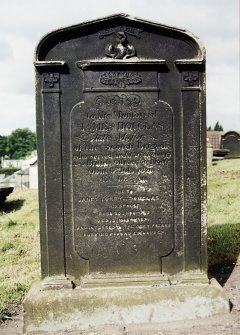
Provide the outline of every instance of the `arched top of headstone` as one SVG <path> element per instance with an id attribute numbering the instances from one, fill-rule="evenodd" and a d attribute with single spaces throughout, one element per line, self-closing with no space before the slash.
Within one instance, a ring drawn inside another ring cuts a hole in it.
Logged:
<path id="1" fill-rule="evenodd" d="M 228 137 L 240 138 L 240 134 L 236 131 L 230 131 L 226 132 L 224 135 L 220 136 L 222 137 L 222 139 L 230 138 Z"/>
<path id="2" fill-rule="evenodd" d="M 74 57 L 80 59 L 113 59 L 116 61 L 137 61 L 143 59 L 151 59 L 153 54 L 156 59 L 164 59 L 168 61 L 172 61 L 178 64 L 188 61 L 201 64 L 205 58 L 205 50 L 199 39 L 189 32 L 183 29 L 172 27 L 143 19 L 133 17 L 126 14 L 116 14 L 110 16 L 59 29 L 45 35 L 40 41 L 36 49 L 35 56 L 35 65 L 39 62 L 50 62 L 54 65 L 61 65 Z"/>

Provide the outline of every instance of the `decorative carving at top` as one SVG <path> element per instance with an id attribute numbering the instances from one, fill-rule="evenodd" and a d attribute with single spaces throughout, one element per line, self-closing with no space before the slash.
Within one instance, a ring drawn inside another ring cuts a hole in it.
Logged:
<path id="1" fill-rule="evenodd" d="M 59 79 L 60 78 L 56 77 L 54 73 L 48 73 L 44 78 L 44 83 L 49 84 L 47 85 L 51 88 L 53 88 L 56 83 L 58 83 Z"/>
<path id="2" fill-rule="evenodd" d="M 126 32 L 115 32 L 117 44 L 115 45 L 111 44 L 106 46 L 106 56 L 116 59 L 124 59 L 132 57 L 136 55 L 136 52 L 134 47 L 128 43 L 126 34 L 124 33 Z"/>
<path id="3" fill-rule="evenodd" d="M 102 39 L 106 36 L 109 36 L 118 32 L 121 31 L 132 36 L 134 36 L 138 39 L 142 38 L 141 37 L 140 33 L 144 31 L 137 28 L 125 26 L 117 26 L 119 27 L 110 28 L 100 32 L 99 34 L 99 38 Z"/>
<path id="4" fill-rule="evenodd" d="M 197 72 L 193 72 L 189 71 L 187 72 L 183 72 L 183 79 L 186 83 L 187 81 L 189 86 L 194 86 L 195 82 L 197 82 L 199 78 Z"/>

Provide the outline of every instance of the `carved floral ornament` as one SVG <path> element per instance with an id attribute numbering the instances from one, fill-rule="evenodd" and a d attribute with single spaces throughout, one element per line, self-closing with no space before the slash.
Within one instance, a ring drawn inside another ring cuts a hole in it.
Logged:
<path id="1" fill-rule="evenodd" d="M 106 56 L 115 59 L 125 59 L 130 58 L 134 56 L 136 56 L 136 50 L 134 46 L 129 43 L 127 39 L 127 35 L 129 35 L 133 36 L 137 39 L 141 38 L 140 32 L 141 34 L 142 30 L 131 27 L 126 27 L 122 26 L 124 27 L 117 27 L 108 29 L 99 33 L 99 38 L 102 39 L 107 36 L 113 35 L 113 33 L 116 37 L 116 44 L 108 44 L 106 47 Z"/>
<path id="2" fill-rule="evenodd" d="M 199 78 L 197 73 L 192 71 L 187 71 L 189 72 L 183 72 L 183 78 L 184 82 L 187 82 L 189 86 L 194 86 L 195 82 L 197 82 Z"/>
<path id="3" fill-rule="evenodd" d="M 105 85 L 107 85 L 116 86 L 120 88 L 124 88 L 128 85 L 132 85 L 137 84 L 143 82 L 139 73 L 134 71 L 105 71 L 100 77 L 100 82 Z"/>
<path id="4" fill-rule="evenodd" d="M 126 34 L 123 32 L 117 32 L 115 33 L 116 37 L 116 40 L 117 44 L 115 45 L 111 44 L 106 46 L 106 55 L 109 57 L 116 59 L 122 59 L 129 58 L 135 55 L 136 53 L 135 48 L 131 45 L 128 43 Z"/>
<path id="5" fill-rule="evenodd" d="M 119 27 L 109 28 L 104 30 L 99 33 L 99 38 L 102 39 L 107 36 L 111 35 L 117 32 L 122 31 L 126 34 L 136 37 L 138 39 L 142 38 L 140 34 L 144 31 L 142 30 L 134 27 L 126 26 L 117 26 Z"/>

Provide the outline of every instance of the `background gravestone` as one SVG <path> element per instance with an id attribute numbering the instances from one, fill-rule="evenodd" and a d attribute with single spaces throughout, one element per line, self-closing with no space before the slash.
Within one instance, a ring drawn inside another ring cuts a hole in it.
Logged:
<path id="1" fill-rule="evenodd" d="M 221 148 L 230 150 L 230 153 L 225 157 L 228 158 L 240 158 L 240 135 L 238 132 L 234 131 L 230 131 L 221 136 Z"/>
<path id="2" fill-rule="evenodd" d="M 188 282 L 206 284 L 204 295 L 208 295 L 209 281 L 207 277 L 206 232 L 206 138 L 205 115 L 205 55 L 203 46 L 192 34 L 180 29 L 169 27 L 120 14 L 55 31 L 45 36 L 40 42 L 36 50 L 37 110 L 37 130 L 38 138 L 42 273 L 44 288 L 72 287 L 66 283 L 68 277 L 78 287 L 65 299 L 50 291 L 45 296 L 41 289 L 36 299 L 37 287 L 25 302 L 25 329 L 31 327 L 42 318 L 31 313 L 39 306 L 47 304 L 53 314 L 61 305 L 66 319 L 72 318 L 68 308 L 78 312 L 78 318 L 81 327 L 100 322 L 121 324 L 120 315 L 127 322 L 148 322 L 152 308 L 157 311 L 154 317 L 158 321 L 166 317 L 161 311 L 161 301 L 176 300 L 177 290 L 163 291 L 159 287 Z M 167 318 L 183 318 L 181 306 L 176 305 Z M 189 290 L 184 287 L 179 292 L 190 296 L 199 294 L 198 288 Z M 140 316 L 141 308 L 146 309 L 145 317 Z M 92 287 L 102 287 L 109 288 L 95 291 Z M 89 312 L 89 303 L 92 307 L 94 302 L 94 308 Z M 199 302 L 194 300 L 193 305 L 199 306 Z M 194 318 L 198 313 L 192 308 Z M 214 306 L 212 298 L 206 298 Z M 43 320 L 50 319 L 44 313 Z M 57 307 L 53 303 L 57 299 Z"/>

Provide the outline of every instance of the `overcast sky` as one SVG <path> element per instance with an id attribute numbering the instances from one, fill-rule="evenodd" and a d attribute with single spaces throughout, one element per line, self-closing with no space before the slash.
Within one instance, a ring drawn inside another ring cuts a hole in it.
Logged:
<path id="1" fill-rule="evenodd" d="M 240 131 L 239 88 L 239 0 L 123 0 L 119 1 L 109 0 L 6 0 L 0 0 L 0 116 L 0 135 L 6 135 L 16 128 L 29 128 L 35 131 L 34 69 L 33 64 L 33 56 L 34 50 L 40 38 L 51 30 L 120 12 L 189 30 L 201 39 L 207 51 L 207 124 L 213 126 L 218 120 L 225 130 L 235 129 Z"/>

